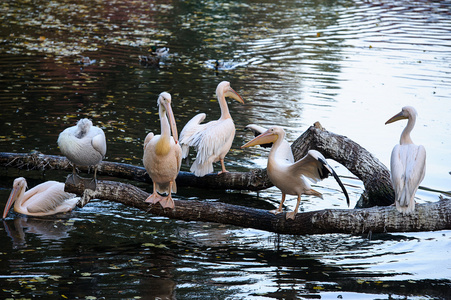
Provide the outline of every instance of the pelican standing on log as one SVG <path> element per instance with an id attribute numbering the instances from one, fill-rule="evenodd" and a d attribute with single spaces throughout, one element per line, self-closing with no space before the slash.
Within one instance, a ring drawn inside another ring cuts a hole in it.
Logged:
<path id="1" fill-rule="evenodd" d="M 102 129 L 93 125 L 90 119 L 85 118 L 79 120 L 76 126 L 69 127 L 62 132 L 60 134 L 57 141 L 59 147 L 61 151 L 73 164 L 73 174 L 68 179 L 72 178 L 73 183 L 76 184 L 80 180 L 76 173 L 76 165 L 81 166 L 94 166 L 94 178 L 90 185 L 89 185 L 92 190 L 96 190 L 96 180 L 97 166 L 103 159 L 106 153 L 106 140 L 105 135 Z"/>
<path id="2" fill-rule="evenodd" d="M 301 195 L 312 195 L 322 198 L 322 194 L 312 189 L 308 179 L 315 183 L 327 177 L 332 174 L 342 189 L 347 201 L 348 206 L 350 205 L 348 193 L 338 176 L 332 168 L 326 161 L 325 157 L 319 152 L 315 150 L 309 150 L 306 156 L 295 162 L 291 150 L 288 151 L 289 144 L 284 140 L 285 132 L 282 127 L 274 126 L 261 134 L 241 147 L 242 148 L 264 144 L 273 143 L 269 154 L 267 166 L 267 173 L 269 178 L 274 185 L 282 191 L 282 199 L 279 208 L 270 212 L 277 214 L 282 213 L 283 204 L 287 194 L 292 195 L 297 195 L 297 204 L 293 212 L 287 212 L 286 219 L 294 219 L 300 205 Z"/>
<path id="3" fill-rule="evenodd" d="M 415 125 L 417 113 L 413 107 L 409 106 L 404 106 L 402 111 L 388 120 L 385 125 L 403 119 L 408 119 L 407 124 L 400 137 L 400 143 L 393 148 L 391 156 L 391 179 L 395 194 L 395 202 L 397 210 L 404 214 L 410 214 L 414 212 L 415 208 L 415 202 L 414 197 L 419 185 L 424 178 L 426 166 L 426 152 L 424 146 L 420 145 L 415 145 L 411 139 L 410 134 Z"/>
<path id="4" fill-rule="evenodd" d="M 195 147 L 197 151 L 196 159 L 189 170 L 197 176 L 201 177 L 214 171 L 213 162 L 220 161 L 222 170 L 218 174 L 227 172 L 224 163 L 224 159 L 231 147 L 235 134 L 235 126 L 227 105 L 226 97 L 232 98 L 244 104 L 242 97 L 230 87 L 230 82 L 223 81 L 217 85 L 216 93 L 221 111 L 221 116 L 218 120 L 209 122 L 204 124 L 200 124 L 206 117 L 206 113 L 201 113 L 192 118 L 184 127 L 180 135 L 180 142 L 182 149 L 182 157 L 187 158 L 189 151 L 189 147 Z"/>
<path id="5" fill-rule="evenodd" d="M 27 185 L 26 179 L 22 177 L 14 179 L 13 187 L 3 213 L 3 218 L 6 217 L 12 205 L 14 204 L 14 212 L 32 216 L 47 216 L 59 213 L 63 213 L 71 211 L 74 208 L 78 201 L 75 194 L 65 192 L 64 189 L 65 184 L 60 182 L 52 181 L 44 182 L 25 192 Z"/>
<path id="6" fill-rule="evenodd" d="M 178 139 L 177 128 L 171 106 L 171 95 L 166 92 L 162 92 L 159 96 L 158 101 L 161 130 L 161 135 L 156 135 L 149 133 L 146 137 L 144 143 L 144 148 L 143 163 L 146 170 L 153 182 L 153 193 L 144 201 L 154 204 L 160 202 L 162 207 L 174 208 L 174 202 L 170 192 L 177 192 L 176 184 L 175 180 L 179 172 L 181 166 L 182 152 Z M 169 194 L 165 197 L 159 195 L 157 192 Z"/>

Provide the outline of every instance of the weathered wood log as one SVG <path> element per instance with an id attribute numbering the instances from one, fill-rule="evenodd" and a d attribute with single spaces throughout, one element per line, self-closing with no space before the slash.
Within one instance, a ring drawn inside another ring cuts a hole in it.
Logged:
<path id="1" fill-rule="evenodd" d="M 301 135 L 292 145 L 292 150 L 297 160 L 306 154 L 309 149 L 317 149 L 327 157 L 335 160 L 348 169 L 364 183 L 365 189 L 358 207 L 370 207 L 376 205 L 388 205 L 393 203 L 394 193 L 390 183 L 390 177 L 388 169 L 370 153 L 356 143 L 346 137 L 324 130 L 318 122 Z M 217 189 L 247 190 L 258 191 L 272 186 L 265 169 L 255 169 L 248 172 L 230 172 L 219 175 L 215 174 L 209 174 L 203 177 L 197 177 L 187 172 L 180 172 L 177 178 L 177 185 L 182 186 L 188 186 L 200 188 Z M 0 165 L 13 168 L 45 170 L 51 169 L 72 170 L 70 162 L 65 157 L 35 153 L 30 154 L 16 153 L 0 153 Z M 151 179 L 147 175 L 145 169 L 139 166 L 133 166 L 126 164 L 103 161 L 98 168 L 98 174 L 138 181 L 151 183 Z M 79 167 L 84 172 L 86 168 Z"/>
<path id="2" fill-rule="evenodd" d="M 199 188 L 218 189 L 249 190 L 258 191 L 272 186 L 265 169 L 255 169 L 248 172 L 231 172 L 220 174 L 209 174 L 203 177 L 197 177 L 192 173 L 180 171 L 177 180 L 177 186 L 187 186 Z M 72 164 L 65 156 L 47 155 L 38 152 L 28 153 L 16 153 L 0 152 L 0 165 L 4 167 L 16 168 L 26 170 L 37 170 L 41 171 L 50 170 L 63 170 L 72 171 Z M 114 162 L 103 161 L 99 164 L 97 174 L 136 181 L 146 182 L 151 184 L 152 182 L 144 167 Z M 88 168 L 76 166 L 81 171 L 87 172 Z"/>
<path id="3" fill-rule="evenodd" d="M 394 191 L 391 184 L 390 177 L 390 173 L 386 166 L 364 148 L 347 137 L 330 132 L 326 130 L 317 122 L 299 137 L 292 145 L 292 150 L 296 161 L 304 156 L 309 149 L 315 149 L 321 152 L 326 158 L 330 158 L 340 163 L 363 182 L 365 190 L 360 199 L 357 207 L 367 207 L 389 205 L 394 204 Z"/>
<path id="4" fill-rule="evenodd" d="M 188 221 L 198 221 L 222 223 L 268 231 L 277 233 L 298 235 L 307 234 L 343 233 L 358 234 L 393 232 L 427 231 L 451 229 L 451 200 L 447 199 L 433 203 L 417 205 L 414 215 L 404 216 L 398 212 L 394 206 L 380 207 L 375 207 L 367 209 L 329 209 L 318 211 L 298 213 L 295 220 L 287 220 L 285 214 L 274 215 L 266 210 L 257 209 L 221 203 L 191 200 L 175 200 L 175 209 L 163 209 L 160 204 L 151 205 L 143 201 L 150 195 L 148 193 L 132 185 L 128 184 L 110 181 L 98 181 L 96 191 L 85 190 L 83 184 L 75 185 L 66 182 L 65 191 L 84 196 L 81 206 L 85 205 L 91 198 L 114 201 L 160 216 Z"/>

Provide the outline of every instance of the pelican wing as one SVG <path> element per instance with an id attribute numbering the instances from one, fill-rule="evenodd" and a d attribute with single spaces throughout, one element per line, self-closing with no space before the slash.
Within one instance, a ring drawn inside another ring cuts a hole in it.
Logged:
<path id="1" fill-rule="evenodd" d="M 408 187 L 413 189 L 413 187 L 418 188 L 425 175 L 426 165 L 426 152 L 424 146 L 420 145 L 416 147 L 414 155 L 412 155 L 412 162 L 408 164 L 411 166 L 405 170 L 409 179 L 407 182 Z"/>
<path id="2" fill-rule="evenodd" d="M 306 156 L 301 159 L 293 164 L 289 168 L 290 172 L 291 172 L 297 176 L 303 175 L 309 179 L 313 182 L 316 183 L 323 179 L 328 177 L 331 173 L 341 188 L 346 198 L 348 206 L 350 205 L 350 201 L 348 193 L 343 184 L 336 173 L 332 168 L 327 162 L 324 156 L 319 152 L 315 150 L 309 150 Z"/>
<path id="3" fill-rule="evenodd" d="M 249 124 L 245 127 L 248 129 L 249 129 L 254 132 L 255 136 L 257 136 L 265 132 L 266 130 L 267 132 L 267 128 L 265 128 L 261 126 L 254 124 Z"/>
<path id="4" fill-rule="evenodd" d="M 151 132 L 149 133 L 148 133 L 145 139 L 144 143 L 143 147 L 144 145 L 144 149 L 146 149 L 147 146 L 154 136 L 155 135 Z"/>
<path id="5" fill-rule="evenodd" d="M 314 183 L 318 182 L 329 175 L 324 173 L 323 164 L 318 160 L 318 156 L 312 155 L 311 149 L 304 157 L 297 161 L 289 167 L 290 172 L 295 176 L 299 177 L 303 175 Z M 324 158 L 322 155 L 319 157 Z"/>
<path id="6" fill-rule="evenodd" d="M 414 195 L 425 174 L 426 152 L 424 147 L 411 144 L 405 145 L 396 145 L 392 151 L 391 162 L 391 178 L 394 190 L 400 205 L 407 207 L 411 199 Z"/>
<path id="7" fill-rule="evenodd" d="M 193 141 L 197 132 L 201 131 L 204 126 L 205 128 L 205 124 L 200 124 L 206 117 L 206 113 L 199 113 L 190 120 L 184 127 L 180 134 L 180 138 L 179 141 L 182 148 L 182 157 L 185 158 L 188 156 L 190 146 L 194 146 Z"/>
<path id="8" fill-rule="evenodd" d="M 103 158 L 106 154 L 106 150 L 107 146 L 106 145 L 106 140 L 104 132 L 100 129 L 99 129 L 97 134 L 93 137 L 91 142 L 94 149 L 99 152 L 102 156 Z"/>
<path id="9" fill-rule="evenodd" d="M 201 130 L 197 132 L 193 135 L 192 144 L 197 150 L 196 160 L 199 160 L 198 163 L 203 164 L 208 162 L 212 163 L 215 158 L 221 153 L 224 146 L 231 139 L 233 140 L 235 133 L 235 128 L 232 120 L 230 119 L 219 121 L 211 121 L 206 124 Z"/>
<path id="10" fill-rule="evenodd" d="M 79 199 L 73 199 L 77 195 L 70 193 L 64 192 L 64 183 L 57 182 L 53 181 L 48 181 L 41 184 L 30 190 L 31 193 L 25 195 L 29 197 L 26 203 L 27 208 L 28 212 L 33 213 L 44 213 L 53 211 L 55 213 L 59 212 L 63 212 L 71 210 L 75 205 Z M 71 201 L 65 201 L 71 199 Z M 70 207 L 70 209 L 66 209 Z"/>

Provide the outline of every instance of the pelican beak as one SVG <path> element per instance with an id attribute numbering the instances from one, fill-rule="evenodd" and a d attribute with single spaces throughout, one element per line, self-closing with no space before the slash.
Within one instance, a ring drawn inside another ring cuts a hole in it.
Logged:
<path id="1" fill-rule="evenodd" d="M 267 130 L 267 131 L 259 135 L 247 143 L 241 146 L 241 148 L 245 148 L 257 145 L 273 143 L 278 139 L 278 135 L 272 131 L 271 130 Z"/>
<path id="2" fill-rule="evenodd" d="M 244 104 L 244 101 L 240 95 L 234 90 L 230 87 L 229 87 L 225 93 L 225 97 L 229 97 L 234 99 L 243 104 Z"/>
<path id="3" fill-rule="evenodd" d="M 405 119 L 408 119 L 408 117 L 404 116 L 403 112 L 401 110 L 401 112 L 397 114 L 391 118 L 387 121 L 386 121 L 385 125 L 390 124 L 388 123 L 393 123 L 393 122 Z"/>
<path id="4" fill-rule="evenodd" d="M 11 192 L 5 207 L 3 214 L 3 219 L 6 218 L 7 215 L 12 205 L 16 200 L 18 196 L 20 188 L 19 187 L 15 187 Z"/>
<path id="5" fill-rule="evenodd" d="M 176 144 L 178 143 L 178 133 L 174 115 L 170 104 L 165 102 L 164 101 L 164 106 L 167 112 L 168 117 L 172 133 L 173 138 Z"/>

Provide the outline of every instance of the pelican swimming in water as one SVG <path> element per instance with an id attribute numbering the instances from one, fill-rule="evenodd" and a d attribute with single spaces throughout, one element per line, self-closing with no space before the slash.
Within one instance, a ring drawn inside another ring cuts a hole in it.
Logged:
<path id="1" fill-rule="evenodd" d="M 393 148 L 391 156 L 391 179 L 395 194 L 395 202 L 397 210 L 404 214 L 410 214 L 414 212 L 415 208 L 415 194 L 419 186 L 425 175 L 426 163 L 426 152 L 424 146 L 420 145 L 415 145 L 410 137 L 410 133 L 414 127 L 416 121 L 417 111 L 411 106 L 402 107 L 402 111 L 388 120 L 385 125 L 403 119 L 408 119 L 407 124 L 400 137 L 400 143 Z"/>
<path id="2" fill-rule="evenodd" d="M 73 164 L 73 170 L 72 179 L 74 183 L 77 183 L 79 179 L 76 173 L 76 165 L 81 166 L 95 166 L 94 177 L 94 181 L 91 187 L 95 191 L 96 181 L 97 166 L 102 160 L 106 153 L 106 139 L 103 130 L 98 127 L 92 125 L 92 123 L 89 119 L 85 118 L 78 121 L 76 126 L 69 127 L 62 132 L 60 134 L 57 141 L 59 147 L 61 151 Z"/>
<path id="3" fill-rule="evenodd" d="M 242 148 L 264 144 L 273 143 L 268 159 L 267 168 L 267 173 L 269 178 L 274 185 L 282 191 L 282 199 L 279 208 L 270 212 L 277 214 L 282 213 L 283 204 L 285 200 L 286 194 L 293 195 L 297 195 L 297 204 L 293 212 L 287 212 L 286 219 L 294 219 L 299 207 L 302 194 L 316 196 L 322 198 L 322 194 L 312 189 L 308 179 L 315 183 L 327 177 L 332 174 L 342 189 L 347 201 L 349 207 L 349 196 L 338 176 L 332 168 L 326 161 L 325 157 L 319 152 L 315 150 L 309 150 L 306 156 L 295 162 L 290 148 L 288 144 L 285 140 L 285 132 L 282 127 L 274 126 L 264 132 L 241 147 Z"/>
<path id="4" fill-rule="evenodd" d="M 222 169 L 219 174 L 227 172 L 224 163 L 224 158 L 230 149 L 235 135 L 235 126 L 227 105 L 225 97 L 230 97 L 244 104 L 244 102 L 240 95 L 231 88 L 229 82 L 223 81 L 217 86 L 216 93 L 221 111 L 221 116 L 218 120 L 200 124 L 206 117 L 206 113 L 201 113 L 193 117 L 184 127 L 180 135 L 180 142 L 182 149 L 182 157 L 185 158 L 188 156 L 190 146 L 196 148 L 197 152 L 196 158 L 189 170 L 197 176 L 201 177 L 214 171 L 213 162 L 220 161 Z"/>
<path id="5" fill-rule="evenodd" d="M 52 181 L 44 182 L 25 192 L 27 185 L 26 179 L 22 177 L 14 179 L 13 187 L 3 213 L 3 218 L 6 217 L 12 205 L 14 204 L 14 212 L 32 216 L 45 216 L 72 211 L 78 201 L 75 194 L 65 192 L 64 189 L 65 184 L 60 182 Z"/>
<path id="6" fill-rule="evenodd" d="M 161 135 L 156 135 L 149 133 L 146 137 L 144 143 L 144 148 L 143 163 L 146 170 L 153 182 L 153 192 L 145 201 L 153 204 L 160 202 L 162 207 L 174 208 L 174 202 L 170 193 L 177 191 L 175 180 L 179 172 L 181 166 L 182 152 L 178 139 L 177 128 L 171 106 L 171 95 L 166 92 L 162 92 L 159 96 L 158 101 L 161 130 Z M 165 197 L 159 195 L 157 192 L 169 194 Z"/>

